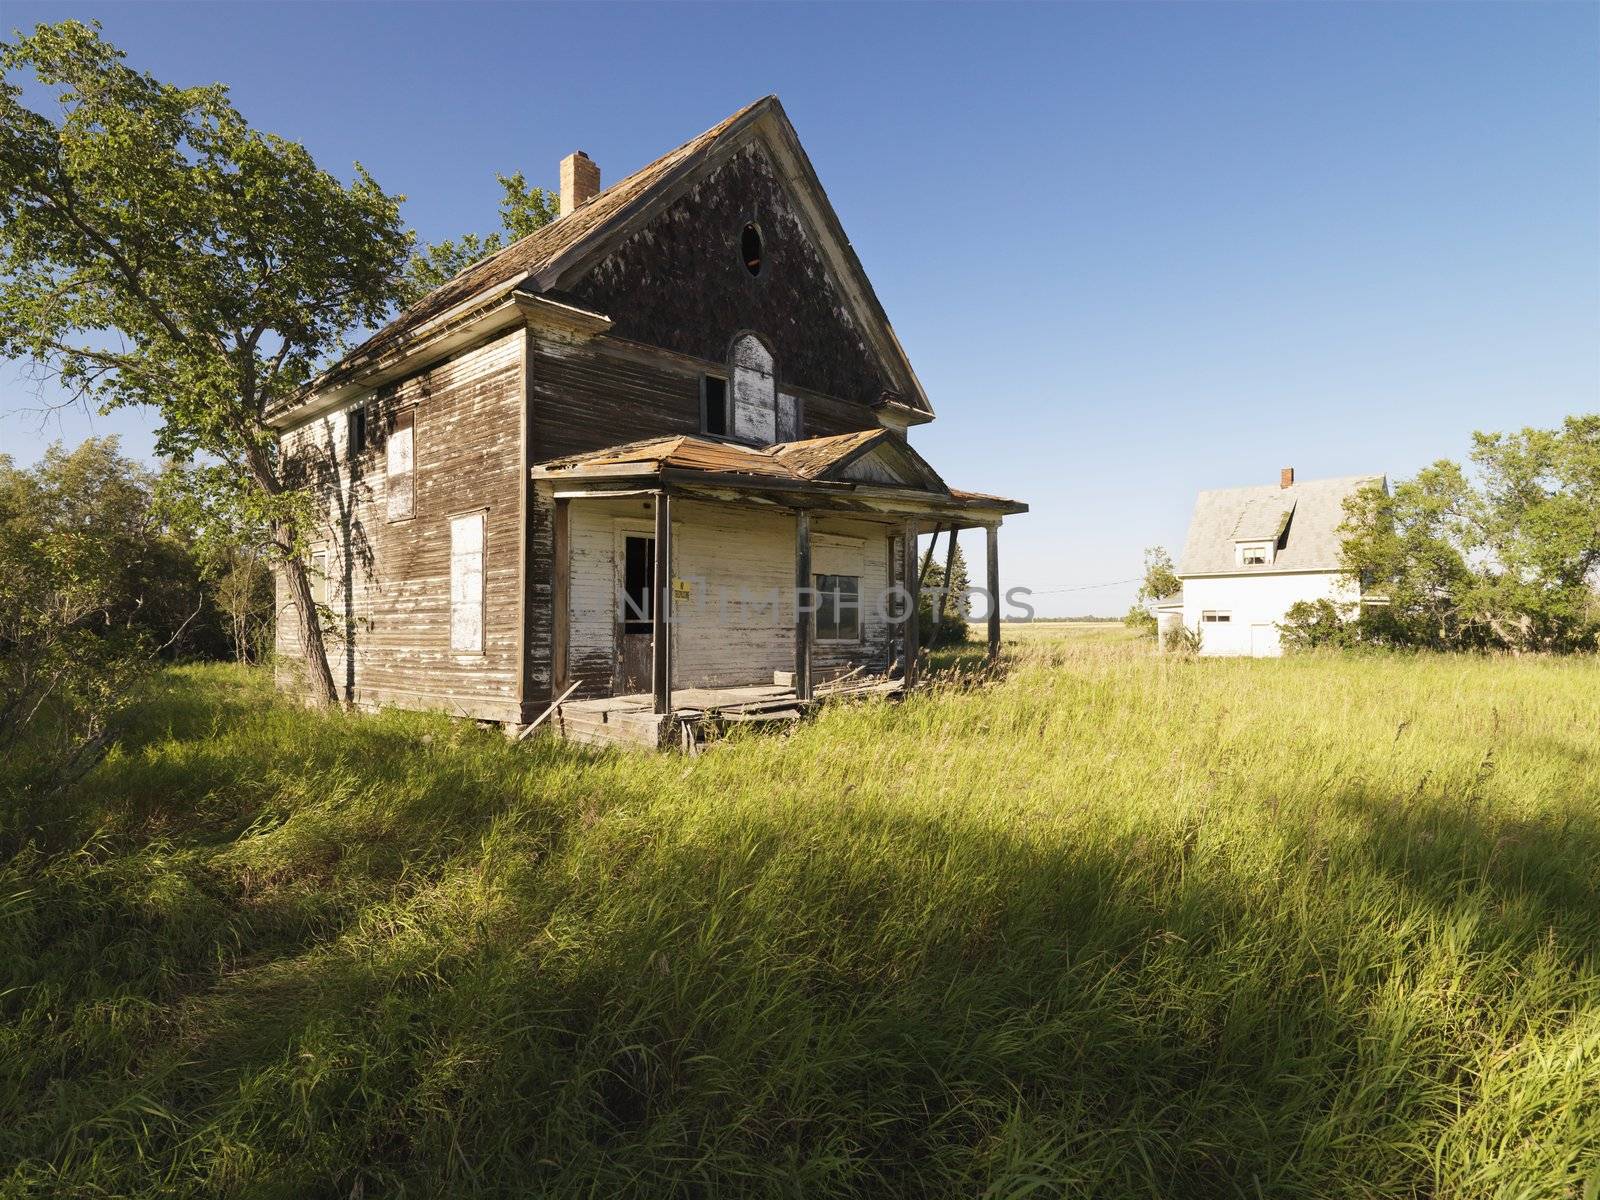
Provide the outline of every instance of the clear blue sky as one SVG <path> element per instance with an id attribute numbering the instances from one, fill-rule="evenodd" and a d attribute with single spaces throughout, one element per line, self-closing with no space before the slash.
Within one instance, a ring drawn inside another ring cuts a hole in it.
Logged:
<path id="1" fill-rule="evenodd" d="M 55 5 L 7 2 L 0 25 L 96 16 L 135 65 L 177 82 L 224 81 L 254 124 L 304 142 L 324 166 L 344 174 L 359 159 L 388 190 L 406 193 L 405 217 L 428 240 L 496 225 L 497 169 L 554 187 L 559 157 L 582 147 L 612 182 L 763 93 L 779 93 L 940 416 L 912 438 L 953 483 L 1030 501 L 1001 537 L 1005 582 L 1049 590 L 1137 576 L 1142 546 L 1180 543 L 1196 489 L 1272 481 L 1286 464 L 1306 478 L 1379 471 L 1402 477 L 1439 456 L 1464 456 L 1472 430 L 1551 424 L 1600 403 L 1600 6 L 1516 4 L 583 6 L 375 4 Z M 70 416 L 40 432 L 33 390 L 14 365 L 0 368 L 0 448 L 31 461 L 51 437 L 117 431 L 136 452 L 149 449 L 148 418 Z M 1132 585 L 1039 598 L 1041 613 L 1121 612 Z"/>

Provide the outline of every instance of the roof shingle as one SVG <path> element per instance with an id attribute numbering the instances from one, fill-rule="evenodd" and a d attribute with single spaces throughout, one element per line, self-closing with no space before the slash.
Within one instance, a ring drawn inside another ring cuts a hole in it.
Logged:
<path id="1" fill-rule="evenodd" d="M 1344 502 L 1366 484 L 1384 482 L 1384 475 L 1368 475 L 1307 481 L 1282 488 L 1276 485 L 1210 490 L 1199 492 L 1178 570 L 1180 576 L 1215 574 L 1253 574 L 1298 571 L 1332 571 L 1340 569 L 1341 538 L 1338 530 L 1344 519 Z M 1236 541 L 1283 539 L 1270 565 L 1240 567 L 1235 552 Z"/>

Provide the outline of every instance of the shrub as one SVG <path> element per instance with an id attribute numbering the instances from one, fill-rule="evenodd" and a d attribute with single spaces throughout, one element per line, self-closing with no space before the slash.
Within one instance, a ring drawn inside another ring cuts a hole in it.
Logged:
<path id="1" fill-rule="evenodd" d="M 1362 641 L 1360 621 L 1352 612 L 1356 605 L 1339 605 L 1325 598 L 1312 601 L 1299 601 L 1290 606 L 1278 627 L 1283 648 L 1290 651 L 1302 651 L 1327 648 L 1348 648 Z"/>

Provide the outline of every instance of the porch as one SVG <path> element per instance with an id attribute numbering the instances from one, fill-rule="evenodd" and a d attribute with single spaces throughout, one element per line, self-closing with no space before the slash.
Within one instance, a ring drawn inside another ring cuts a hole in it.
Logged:
<path id="1" fill-rule="evenodd" d="M 947 570 L 958 529 L 985 529 L 989 652 L 999 654 L 998 534 L 1002 516 L 1027 509 L 1013 500 L 950 490 L 901 438 L 881 430 L 759 448 L 681 435 L 535 466 L 532 476 L 553 509 L 552 725 L 558 736 L 588 744 L 693 749 L 708 733 L 733 724 L 793 722 L 818 704 L 846 696 L 897 695 L 917 685 L 919 585 L 936 547 L 919 556 L 919 535 L 947 535 Z"/>
<path id="2" fill-rule="evenodd" d="M 731 727 L 749 725 L 781 726 L 796 723 L 818 706 L 831 701 L 897 696 L 904 690 L 903 680 L 877 677 L 843 680 L 817 686 L 809 698 L 802 698 L 793 684 L 753 685 L 738 687 L 676 689 L 672 694 L 672 708 L 665 714 L 655 712 L 655 695 L 647 693 L 569 701 L 558 706 L 551 720 L 555 733 L 564 740 L 593 746 L 651 749 L 679 749 L 693 754 L 704 742 Z"/>

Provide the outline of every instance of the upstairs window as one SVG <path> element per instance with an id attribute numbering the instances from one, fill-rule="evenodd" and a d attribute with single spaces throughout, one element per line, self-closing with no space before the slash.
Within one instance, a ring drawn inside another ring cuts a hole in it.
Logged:
<path id="1" fill-rule="evenodd" d="M 367 441 L 367 413 L 364 405 L 358 405 L 348 412 L 348 457 L 352 462 L 365 452 Z"/>
<path id="2" fill-rule="evenodd" d="M 741 441 L 764 446 L 773 444 L 777 439 L 775 367 L 773 357 L 761 340 L 753 334 L 744 334 L 734 342 L 731 353 L 732 401 L 728 424 L 731 435 Z"/>
<path id="3" fill-rule="evenodd" d="M 740 240 L 741 259 L 750 275 L 759 276 L 763 265 L 763 241 L 758 227 L 752 223 L 744 226 Z"/>
<path id="4" fill-rule="evenodd" d="M 395 414 L 390 429 L 386 449 L 387 516 L 390 522 L 411 519 L 415 514 L 414 409 Z"/>
<path id="5" fill-rule="evenodd" d="M 723 378 L 706 374 L 702 379 L 702 429 L 707 435 L 726 436 L 728 431 L 727 381 Z"/>
<path id="6" fill-rule="evenodd" d="M 1265 545 L 1247 545 L 1241 547 L 1240 556 L 1241 564 L 1246 566 L 1265 565 L 1270 561 L 1270 555 L 1269 548 Z"/>
<path id="7" fill-rule="evenodd" d="M 1202 614 L 1202 622 L 1207 623 L 1231 623 L 1231 611 L 1211 610 L 1205 610 Z"/>

